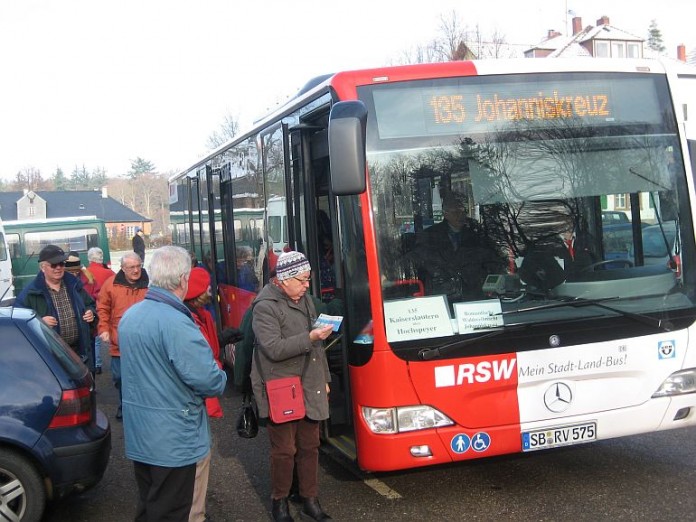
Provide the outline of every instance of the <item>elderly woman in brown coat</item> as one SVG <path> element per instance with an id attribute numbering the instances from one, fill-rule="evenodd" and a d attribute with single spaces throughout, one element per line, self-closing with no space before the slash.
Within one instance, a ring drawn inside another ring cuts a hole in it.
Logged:
<path id="1" fill-rule="evenodd" d="M 261 418 L 268 417 L 268 404 L 263 382 L 283 377 L 302 376 L 306 415 L 303 419 L 277 424 L 269 420 L 267 426 L 271 447 L 272 514 L 275 521 L 292 521 L 288 506 L 288 498 L 293 476 L 293 468 L 296 462 L 300 494 L 303 499 L 301 518 L 320 521 L 331 520 L 318 503 L 318 470 L 319 422 L 329 417 L 328 397 L 330 377 L 323 342 L 331 333 L 331 326 L 312 328 L 317 316 L 313 302 L 306 294 L 309 286 L 311 267 L 303 253 L 291 251 L 280 254 L 276 267 L 276 275 L 261 291 L 254 301 L 252 324 L 256 340 L 251 379 Z"/>

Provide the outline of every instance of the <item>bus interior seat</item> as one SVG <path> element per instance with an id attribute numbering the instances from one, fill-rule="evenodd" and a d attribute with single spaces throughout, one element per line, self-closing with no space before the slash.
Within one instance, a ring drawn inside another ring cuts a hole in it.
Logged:
<path id="1" fill-rule="evenodd" d="M 531 291 L 535 290 L 546 294 L 548 291 L 562 283 L 565 279 L 565 274 L 563 269 L 555 258 L 552 253 L 539 250 L 530 250 L 526 254 L 519 270 L 519 276 L 528 286 Z"/>
<path id="2" fill-rule="evenodd" d="M 414 250 L 415 249 L 417 240 L 415 232 L 406 232 L 401 235 L 401 244 L 402 254 L 405 254 Z"/>

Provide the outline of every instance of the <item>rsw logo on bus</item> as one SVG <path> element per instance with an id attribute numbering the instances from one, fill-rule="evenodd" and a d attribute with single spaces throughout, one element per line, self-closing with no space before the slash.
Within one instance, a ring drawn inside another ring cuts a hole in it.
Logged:
<path id="1" fill-rule="evenodd" d="M 487 361 L 482 361 L 475 363 L 464 363 L 457 365 L 438 366 L 434 368 L 435 376 L 435 387 L 439 388 L 494 381 L 508 380 L 512 377 L 516 364 L 516 359 L 507 359 Z"/>

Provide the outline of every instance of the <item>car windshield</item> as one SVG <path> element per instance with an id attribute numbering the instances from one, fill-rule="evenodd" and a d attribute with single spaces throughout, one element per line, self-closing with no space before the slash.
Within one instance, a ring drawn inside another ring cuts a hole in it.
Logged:
<path id="1" fill-rule="evenodd" d="M 665 79 L 646 75 L 590 75 L 543 75 L 441 80 L 362 88 L 361 96 L 372 110 L 368 122 L 368 157 L 388 341 L 405 341 L 465 334 L 518 325 L 609 317 L 664 314 L 693 307 L 696 284 L 693 237 L 688 191 L 674 115 L 670 113 Z M 521 103 L 518 92 L 549 92 L 602 92 L 601 97 L 582 99 L 605 103 L 603 117 L 552 118 L 544 115 L 533 118 L 512 118 L 512 110 Z M 632 101 L 617 94 L 624 88 L 633 93 Z M 592 304 L 610 298 L 611 307 Z M 583 299 L 583 306 L 565 306 Z"/>

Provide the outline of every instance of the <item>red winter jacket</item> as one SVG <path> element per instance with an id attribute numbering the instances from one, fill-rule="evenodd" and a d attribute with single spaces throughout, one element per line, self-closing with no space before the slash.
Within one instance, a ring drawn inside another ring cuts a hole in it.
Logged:
<path id="1" fill-rule="evenodd" d="M 216 325 L 214 319 L 209 311 L 202 307 L 193 308 L 189 306 L 194 320 L 199 327 L 203 335 L 209 344 L 216 362 L 221 370 L 223 367 L 220 358 L 220 351 Z M 210 417 L 223 417 L 223 411 L 218 397 L 209 397 L 205 399 L 207 411 Z"/>

